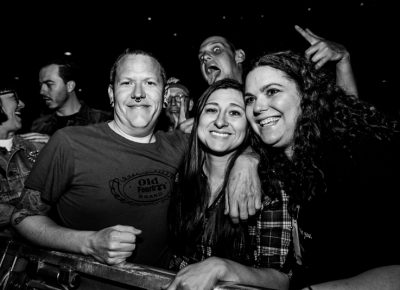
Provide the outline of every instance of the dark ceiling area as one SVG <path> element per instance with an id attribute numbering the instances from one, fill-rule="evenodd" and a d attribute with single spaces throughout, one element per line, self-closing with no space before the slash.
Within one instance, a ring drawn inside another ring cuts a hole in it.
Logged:
<path id="1" fill-rule="evenodd" d="M 74 60 L 80 64 L 83 73 L 82 96 L 90 105 L 104 109 L 108 107 L 107 87 L 108 72 L 116 56 L 127 47 L 148 50 L 158 57 L 166 69 L 167 75 L 180 78 L 196 97 L 205 89 L 205 83 L 201 78 L 197 56 L 199 44 L 205 37 L 217 34 L 225 36 L 247 52 L 247 60 L 267 51 L 289 49 L 305 51 L 309 45 L 294 29 L 295 24 L 311 29 L 315 34 L 344 45 L 350 52 L 361 98 L 368 100 L 390 113 L 398 113 L 400 103 L 394 84 L 398 71 L 397 61 L 399 50 L 395 40 L 399 35 L 398 15 L 392 4 L 380 1 L 292 1 L 226 2 L 225 6 L 220 2 L 195 2 L 182 5 L 134 2 L 119 3 L 113 0 L 103 5 L 88 2 L 85 6 L 53 2 L 47 5 L 29 4 L 14 4 L 12 8 L 1 5 L 0 29 L 1 33 L 0 75 L 2 79 L 14 79 L 20 88 L 22 98 L 29 109 L 27 118 L 34 118 L 43 107 L 38 91 L 37 78 L 40 62 L 49 56 L 69 52 Z"/>

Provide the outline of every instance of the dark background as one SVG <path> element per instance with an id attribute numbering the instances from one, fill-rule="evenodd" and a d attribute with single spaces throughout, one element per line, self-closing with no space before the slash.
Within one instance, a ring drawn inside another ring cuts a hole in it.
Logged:
<path id="1" fill-rule="evenodd" d="M 1 50 L 0 57 L 0 79 L 11 79 L 18 85 L 21 98 L 26 104 L 23 130 L 27 130 L 31 122 L 45 107 L 39 95 L 38 74 L 40 62 L 47 57 L 68 51 L 72 53 L 71 57 L 80 64 L 84 76 L 80 95 L 90 106 L 109 110 L 107 91 L 109 69 L 118 54 L 128 47 L 152 51 L 165 67 L 168 75 L 178 77 L 187 85 L 194 96 L 200 95 L 206 85 L 201 77 L 197 55 L 199 45 L 205 37 L 217 34 L 225 36 L 238 46 L 246 50 L 248 60 L 268 50 L 292 49 L 302 51 L 310 46 L 293 28 L 295 24 L 310 28 L 315 34 L 345 45 L 350 52 L 361 98 L 371 102 L 389 114 L 398 116 L 400 103 L 395 85 L 398 75 L 398 59 L 400 51 L 397 44 L 400 13 L 393 3 L 382 1 L 291 1 L 193 2 L 182 4 L 151 2 L 120 2 L 112 1 L 103 4 L 93 3 L 50 2 L 38 4 L 16 2 L 11 5 L 1 4 L 0 31 Z"/>

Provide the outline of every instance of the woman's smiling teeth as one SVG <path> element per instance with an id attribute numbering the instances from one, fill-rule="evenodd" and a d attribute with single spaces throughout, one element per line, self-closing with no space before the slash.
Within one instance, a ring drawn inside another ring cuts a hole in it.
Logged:
<path id="1" fill-rule="evenodd" d="M 259 123 L 261 127 L 267 126 L 271 126 L 276 124 L 279 121 L 280 117 L 268 117 L 268 118 L 261 120 Z"/>
<path id="2" fill-rule="evenodd" d="M 211 131 L 210 130 L 210 134 L 214 136 L 222 137 L 226 137 L 230 135 L 230 133 L 223 132 Z"/>

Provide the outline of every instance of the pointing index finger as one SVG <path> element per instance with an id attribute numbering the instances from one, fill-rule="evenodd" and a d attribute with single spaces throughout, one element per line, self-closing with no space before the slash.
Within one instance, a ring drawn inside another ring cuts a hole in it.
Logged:
<path id="1" fill-rule="evenodd" d="M 303 37 L 304 38 L 312 45 L 316 43 L 318 40 L 309 33 L 307 29 L 307 31 L 303 29 L 299 26 L 297 25 L 293 26 L 295 27 L 296 31 L 298 31 Z"/>

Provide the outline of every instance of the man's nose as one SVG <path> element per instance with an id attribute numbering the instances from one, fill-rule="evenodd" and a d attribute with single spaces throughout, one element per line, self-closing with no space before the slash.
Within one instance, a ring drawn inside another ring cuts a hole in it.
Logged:
<path id="1" fill-rule="evenodd" d="M 41 84 L 40 87 L 40 91 L 39 91 L 42 96 L 47 90 L 46 89 L 46 88 L 45 84 Z"/>
<path id="2" fill-rule="evenodd" d="M 171 105 L 175 106 L 179 103 L 176 96 L 171 96 Z"/>
<path id="3" fill-rule="evenodd" d="M 21 109 L 25 107 L 25 105 L 23 101 L 21 100 L 19 100 L 18 103 L 18 108 Z"/>
<path id="4" fill-rule="evenodd" d="M 141 84 L 136 84 L 134 87 L 132 95 L 132 98 L 136 99 L 140 99 L 145 98 L 145 93 Z"/>
<path id="5" fill-rule="evenodd" d="M 205 63 L 209 61 L 210 59 L 211 61 L 211 55 L 210 57 L 209 53 L 205 52 L 201 55 L 200 60 L 200 62 L 203 63 Z"/>

